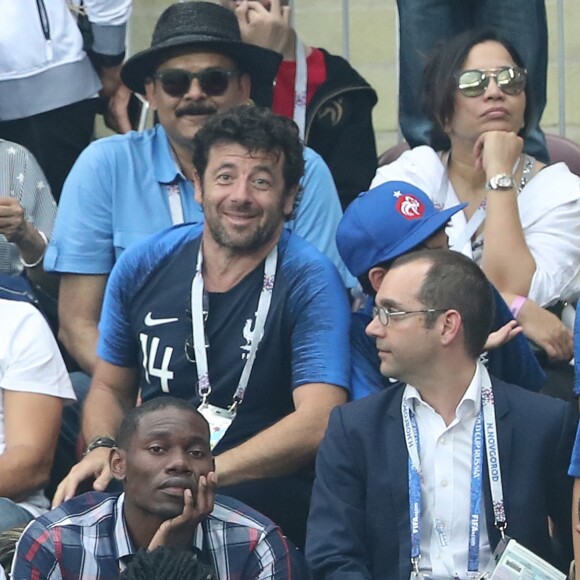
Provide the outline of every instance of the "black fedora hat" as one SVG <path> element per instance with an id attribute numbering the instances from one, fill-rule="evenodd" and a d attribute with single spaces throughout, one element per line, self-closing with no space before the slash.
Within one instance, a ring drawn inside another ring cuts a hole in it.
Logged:
<path id="1" fill-rule="evenodd" d="M 202 1 L 190 1 L 172 4 L 162 13 L 154 29 L 150 48 L 137 53 L 128 59 L 122 68 L 121 75 L 123 82 L 132 90 L 141 94 L 145 93 L 145 79 L 154 72 L 156 67 L 163 59 L 163 53 L 169 52 L 173 49 L 190 45 L 226 55 L 233 60 L 242 71 L 249 74 L 253 84 L 258 85 L 265 83 L 271 84 L 277 70 L 281 57 L 278 53 L 242 41 L 238 23 L 235 15 L 227 9 L 219 5 Z"/>

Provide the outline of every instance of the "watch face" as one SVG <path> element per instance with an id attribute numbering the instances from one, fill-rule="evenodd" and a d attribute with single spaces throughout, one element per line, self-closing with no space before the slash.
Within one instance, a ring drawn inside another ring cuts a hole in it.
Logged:
<path id="1" fill-rule="evenodd" d="M 510 189 L 514 187 L 514 182 L 513 177 L 507 174 L 498 174 L 490 179 L 487 185 L 488 189 L 497 190 L 506 190 Z"/>
<path id="2" fill-rule="evenodd" d="M 510 176 L 506 175 L 500 175 L 496 181 L 497 186 L 501 188 L 511 188 L 513 184 L 513 180 Z"/>

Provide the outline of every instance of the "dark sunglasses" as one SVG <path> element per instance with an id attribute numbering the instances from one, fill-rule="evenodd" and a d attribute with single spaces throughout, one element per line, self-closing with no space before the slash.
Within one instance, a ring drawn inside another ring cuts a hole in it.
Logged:
<path id="1" fill-rule="evenodd" d="M 492 70 L 469 70 L 459 73 L 457 89 L 466 97 L 476 97 L 483 94 L 489 85 L 490 78 L 494 78 L 498 86 L 505 94 L 514 96 L 520 94 L 525 88 L 527 73 L 525 69 L 513 66 L 507 66 Z"/>
<path id="2" fill-rule="evenodd" d="M 224 94 L 229 85 L 230 78 L 235 75 L 239 75 L 239 71 L 220 68 L 208 68 L 201 71 L 193 73 L 182 69 L 168 69 L 160 71 L 154 74 L 152 78 L 160 80 L 163 89 L 170 97 L 181 97 L 189 91 L 193 79 L 197 79 L 202 90 L 207 96 L 219 96 Z"/>

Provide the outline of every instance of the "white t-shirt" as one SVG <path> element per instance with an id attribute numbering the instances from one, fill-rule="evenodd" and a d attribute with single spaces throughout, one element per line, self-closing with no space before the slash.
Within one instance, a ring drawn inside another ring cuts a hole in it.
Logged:
<path id="1" fill-rule="evenodd" d="M 5 447 L 4 418 L 4 391 L 8 390 L 49 395 L 68 400 L 76 400 L 67 371 L 50 328 L 38 310 L 29 303 L 0 299 L 0 454 L 4 452 Z M 41 490 L 18 504 L 37 516 L 50 506 Z M 23 430 L 31 427 L 23 424 Z"/>

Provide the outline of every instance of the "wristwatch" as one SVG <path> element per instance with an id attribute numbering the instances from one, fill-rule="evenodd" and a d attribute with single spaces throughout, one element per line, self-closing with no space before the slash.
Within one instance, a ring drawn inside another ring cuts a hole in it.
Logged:
<path id="1" fill-rule="evenodd" d="M 117 443 L 113 437 L 100 435 L 92 439 L 89 443 L 83 455 L 86 455 L 95 449 L 101 447 L 110 448 L 117 447 Z"/>
<path id="2" fill-rule="evenodd" d="M 505 173 L 500 173 L 490 178 L 486 184 L 486 189 L 491 190 L 496 190 L 503 191 L 513 189 L 515 186 L 515 184 L 513 176 Z"/>

